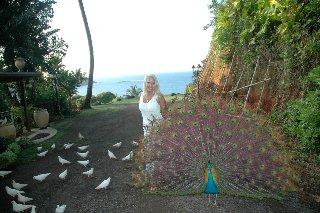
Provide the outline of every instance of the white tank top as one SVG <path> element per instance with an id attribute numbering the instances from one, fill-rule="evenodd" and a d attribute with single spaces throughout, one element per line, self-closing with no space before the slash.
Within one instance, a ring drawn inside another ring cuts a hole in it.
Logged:
<path id="1" fill-rule="evenodd" d="M 156 94 L 151 98 L 149 102 L 145 103 L 143 101 L 143 95 L 144 97 L 143 93 L 140 97 L 139 105 L 139 109 L 141 112 L 143 120 L 143 126 L 148 126 L 153 122 L 151 121 L 163 119 L 162 114 L 161 116 L 160 106 L 158 102 L 157 101 L 158 95 Z"/>

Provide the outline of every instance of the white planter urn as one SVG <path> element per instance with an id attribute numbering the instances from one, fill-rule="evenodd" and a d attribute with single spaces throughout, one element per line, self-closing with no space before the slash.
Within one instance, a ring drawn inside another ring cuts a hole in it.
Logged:
<path id="1" fill-rule="evenodd" d="M 40 110 L 34 111 L 34 119 L 39 128 L 44 128 L 48 126 L 49 120 L 49 114 L 47 110 L 48 109 L 44 109 Z"/>
<path id="2" fill-rule="evenodd" d="M 7 124 L 3 125 L 0 125 L 0 137 L 9 138 L 16 138 L 16 129 L 14 125 L 15 124 Z"/>

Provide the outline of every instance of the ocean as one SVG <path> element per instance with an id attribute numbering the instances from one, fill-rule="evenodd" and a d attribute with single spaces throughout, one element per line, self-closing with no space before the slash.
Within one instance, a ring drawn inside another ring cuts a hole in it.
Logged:
<path id="1" fill-rule="evenodd" d="M 126 94 L 126 90 L 135 85 L 139 88 L 143 88 L 144 75 L 137 75 L 133 76 L 127 76 L 107 78 L 103 79 L 95 79 L 96 83 L 93 84 L 93 96 L 103 92 L 111 92 L 118 96 L 122 96 Z M 185 91 L 186 85 L 192 82 L 192 71 L 187 72 L 163 73 L 155 74 L 159 82 L 161 92 L 165 95 L 169 95 L 172 93 L 184 93 Z M 86 95 L 87 85 L 85 85 L 78 88 L 78 95 L 82 95 L 82 96 Z"/>

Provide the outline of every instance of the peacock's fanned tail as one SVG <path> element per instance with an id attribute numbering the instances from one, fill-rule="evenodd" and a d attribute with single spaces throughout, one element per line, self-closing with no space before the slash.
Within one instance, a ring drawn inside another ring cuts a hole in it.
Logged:
<path id="1" fill-rule="evenodd" d="M 239 195 L 261 198 L 266 197 L 281 197 L 282 193 L 293 189 L 298 177 L 291 168 L 285 157 L 276 147 L 268 130 L 251 119 L 237 115 L 235 111 L 229 108 L 223 109 L 214 102 L 210 103 L 206 102 L 200 103 L 190 102 L 171 109 L 169 118 L 152 129 L 148 137 L 145 149 L 146 163 L 146 173 L 149 178 L 150 185 L 163 192 L 190 193 L 203 193 L 206 181 L 204 174 L 210 160 L 214 165 L 213 171 L 220 193 Z"/>

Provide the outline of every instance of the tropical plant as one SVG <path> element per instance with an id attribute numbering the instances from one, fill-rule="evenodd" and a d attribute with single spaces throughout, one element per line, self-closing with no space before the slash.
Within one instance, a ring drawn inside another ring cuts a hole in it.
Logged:
<path id="1" fill-rule="evenodd" d="M 137 87 L 135 84 L 134 86 L 130 86 L 129 90 L 128 88 L 126 92 L 126 97 L 129 98 L 134 98 L 140 96 L 141 92 L 142 94 L 142 89 Z"/>

